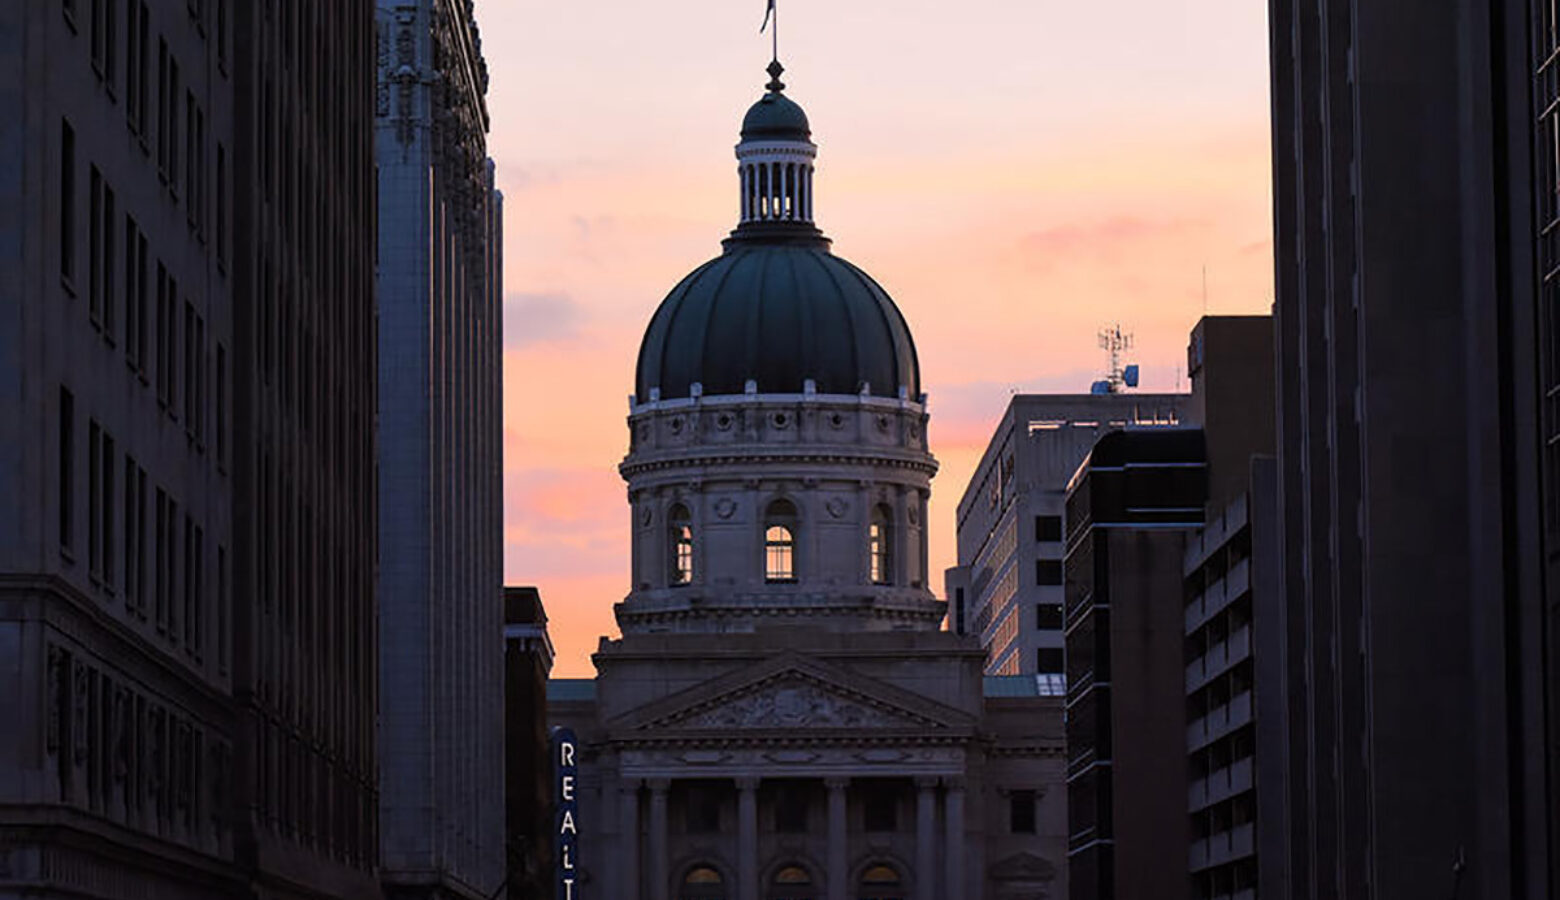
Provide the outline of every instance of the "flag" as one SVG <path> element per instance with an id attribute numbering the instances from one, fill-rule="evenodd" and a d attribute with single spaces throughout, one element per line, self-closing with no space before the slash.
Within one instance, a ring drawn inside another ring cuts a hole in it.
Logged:
<path id="1" fill-rule="evenodd" d="M 776 10 L 776 0 L 767 0 L 766 12 L 763 24 L 760 30 L 762 34 L 767 28 Z"/>

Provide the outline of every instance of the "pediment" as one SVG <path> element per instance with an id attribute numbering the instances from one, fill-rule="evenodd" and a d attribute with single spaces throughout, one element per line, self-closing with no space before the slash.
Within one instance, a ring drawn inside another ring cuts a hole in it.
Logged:
<path id="1" fill-rule="evenodd" d="M 690 732 L 872 730 L 891 730 L 924 732 L 972 729 L 974 719 L 963 712 L 885 682 L 868 678 L 798 654 L 785 654 L 652 703 L 613 723 L 633 731 L 662 730 Z"/>

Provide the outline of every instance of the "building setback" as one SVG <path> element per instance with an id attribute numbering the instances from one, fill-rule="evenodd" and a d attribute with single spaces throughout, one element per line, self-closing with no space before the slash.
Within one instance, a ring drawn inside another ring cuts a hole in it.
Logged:
<path id="1" fill-rule="evenodd" d="M 987 674 L 1043 675 L 1042 690 L 1062 694 L 1062 518 L 1067 483 L 1096 440 L 1107 431 L 1127 426 L 1178 425 L 1187 411 L 1188 394 L 1027 395 L 1013 396 L 958 506 L 956 531 L 959 566 L 947 570 L 945 583 L 951 631 L 978 635 L 987 653 Z"/>
<path id="2" fill-rule="evenodd" d="M 1284 686 L 1292 700 L 1284 734 L 1286 791 L 1288 898 L 1550 897 L 1555 891 L 1560 723 L 1556 721 L 1557 577 L 1552 553 L 1560 518 L 1560 406 L 1553 222 L 1557 218 L 1554 5 L 1526 0 L 1457 0 L 1414 8 L 1340 0 L 1272 0 L 1272 71 L 1279 433 L 1284 578 Z"/>
<path id="3" fill-rule="evenodd" d="M 233 779 L 239 857 L 256 898 L 377 897 L 378 822 L 376 733 L 377 666 L 375 423 L 376 378 L 373 3 L 367 0 L 315 3 L 230 1 L 187 5 L 232 18 L 235 31 L 229 57 L 237 117 L 231 159 L 235 216 L 231 266 L 234 296 L 232 371 L 234 546 L 233 560 L 234 696 L 239 748 Z"/>
<path id="4" fill-rule="evenodd" d="M 378 0 L 376 15 L 378 100 L 375 136 L 378 170 L 379 531 L 380 767 L 381 879 L 390 898 L 487 897 L 504 878 L 504 779 L 504 599 L 502 578 L 501 345 L 501 201 L 486 152 L 487 72 L 470 3 L 463 0 Z"/>
<path id="5" fill-rule="evenodd" d="M 234 894 L 241 887 L 230 810 L 236 726 L 228 697 L 240 674 L 229 639 L 235 534 L 230 497 L 235 449 L 226 394 L 234 343 L 233 221 L 228 174 L 235 143 L 232 22 L 207 5 L 14 1 L 0 7 L 0 341 L 0 699 L 0 896 L 201 898 Z"/>

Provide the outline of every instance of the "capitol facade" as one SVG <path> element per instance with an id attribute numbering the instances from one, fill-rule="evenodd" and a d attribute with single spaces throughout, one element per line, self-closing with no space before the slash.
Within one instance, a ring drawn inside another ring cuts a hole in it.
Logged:
<path id="1" fill-rule="evenodd" d="M 815 146 L 804 109 L 786 96 L 776 61 L 766 91 L 743 120 L 738 156 L 741 219 L 719 255 L 682 279 L 656 311 L 643 338 L 629 420 L 629 451 L 621 466 L 632 514 L 632 586 L 615 611 L 623 637 L 599 645 L 596 679 L 551 685 L 550 724 L 572 729 L 579 741 L 577 896 L 632 900 L 974 898 L 1029 900 L 1066 897 L 1066 813 L 1061 698 L 1039 696 L 1032 676 L 985 678 L 978 640 L 942 630 L 947 606 L 928 588 L 927 509 L 936 463 L 927 441 L 928 409 L 910 328 L 890 296 L 868 274 L 835 255 L 814 221 Z"/>

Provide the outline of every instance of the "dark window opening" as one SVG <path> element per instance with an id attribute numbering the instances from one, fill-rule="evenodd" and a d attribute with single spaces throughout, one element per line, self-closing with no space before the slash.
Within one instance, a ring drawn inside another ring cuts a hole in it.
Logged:
<path id="1" fill-rule="evenodd" d="M 1010 832 L 1014 834 L 1036 834 L 1036 801 L 1035 792 L 1031 790 L 1021 790 L 1010 793 Z"/>

